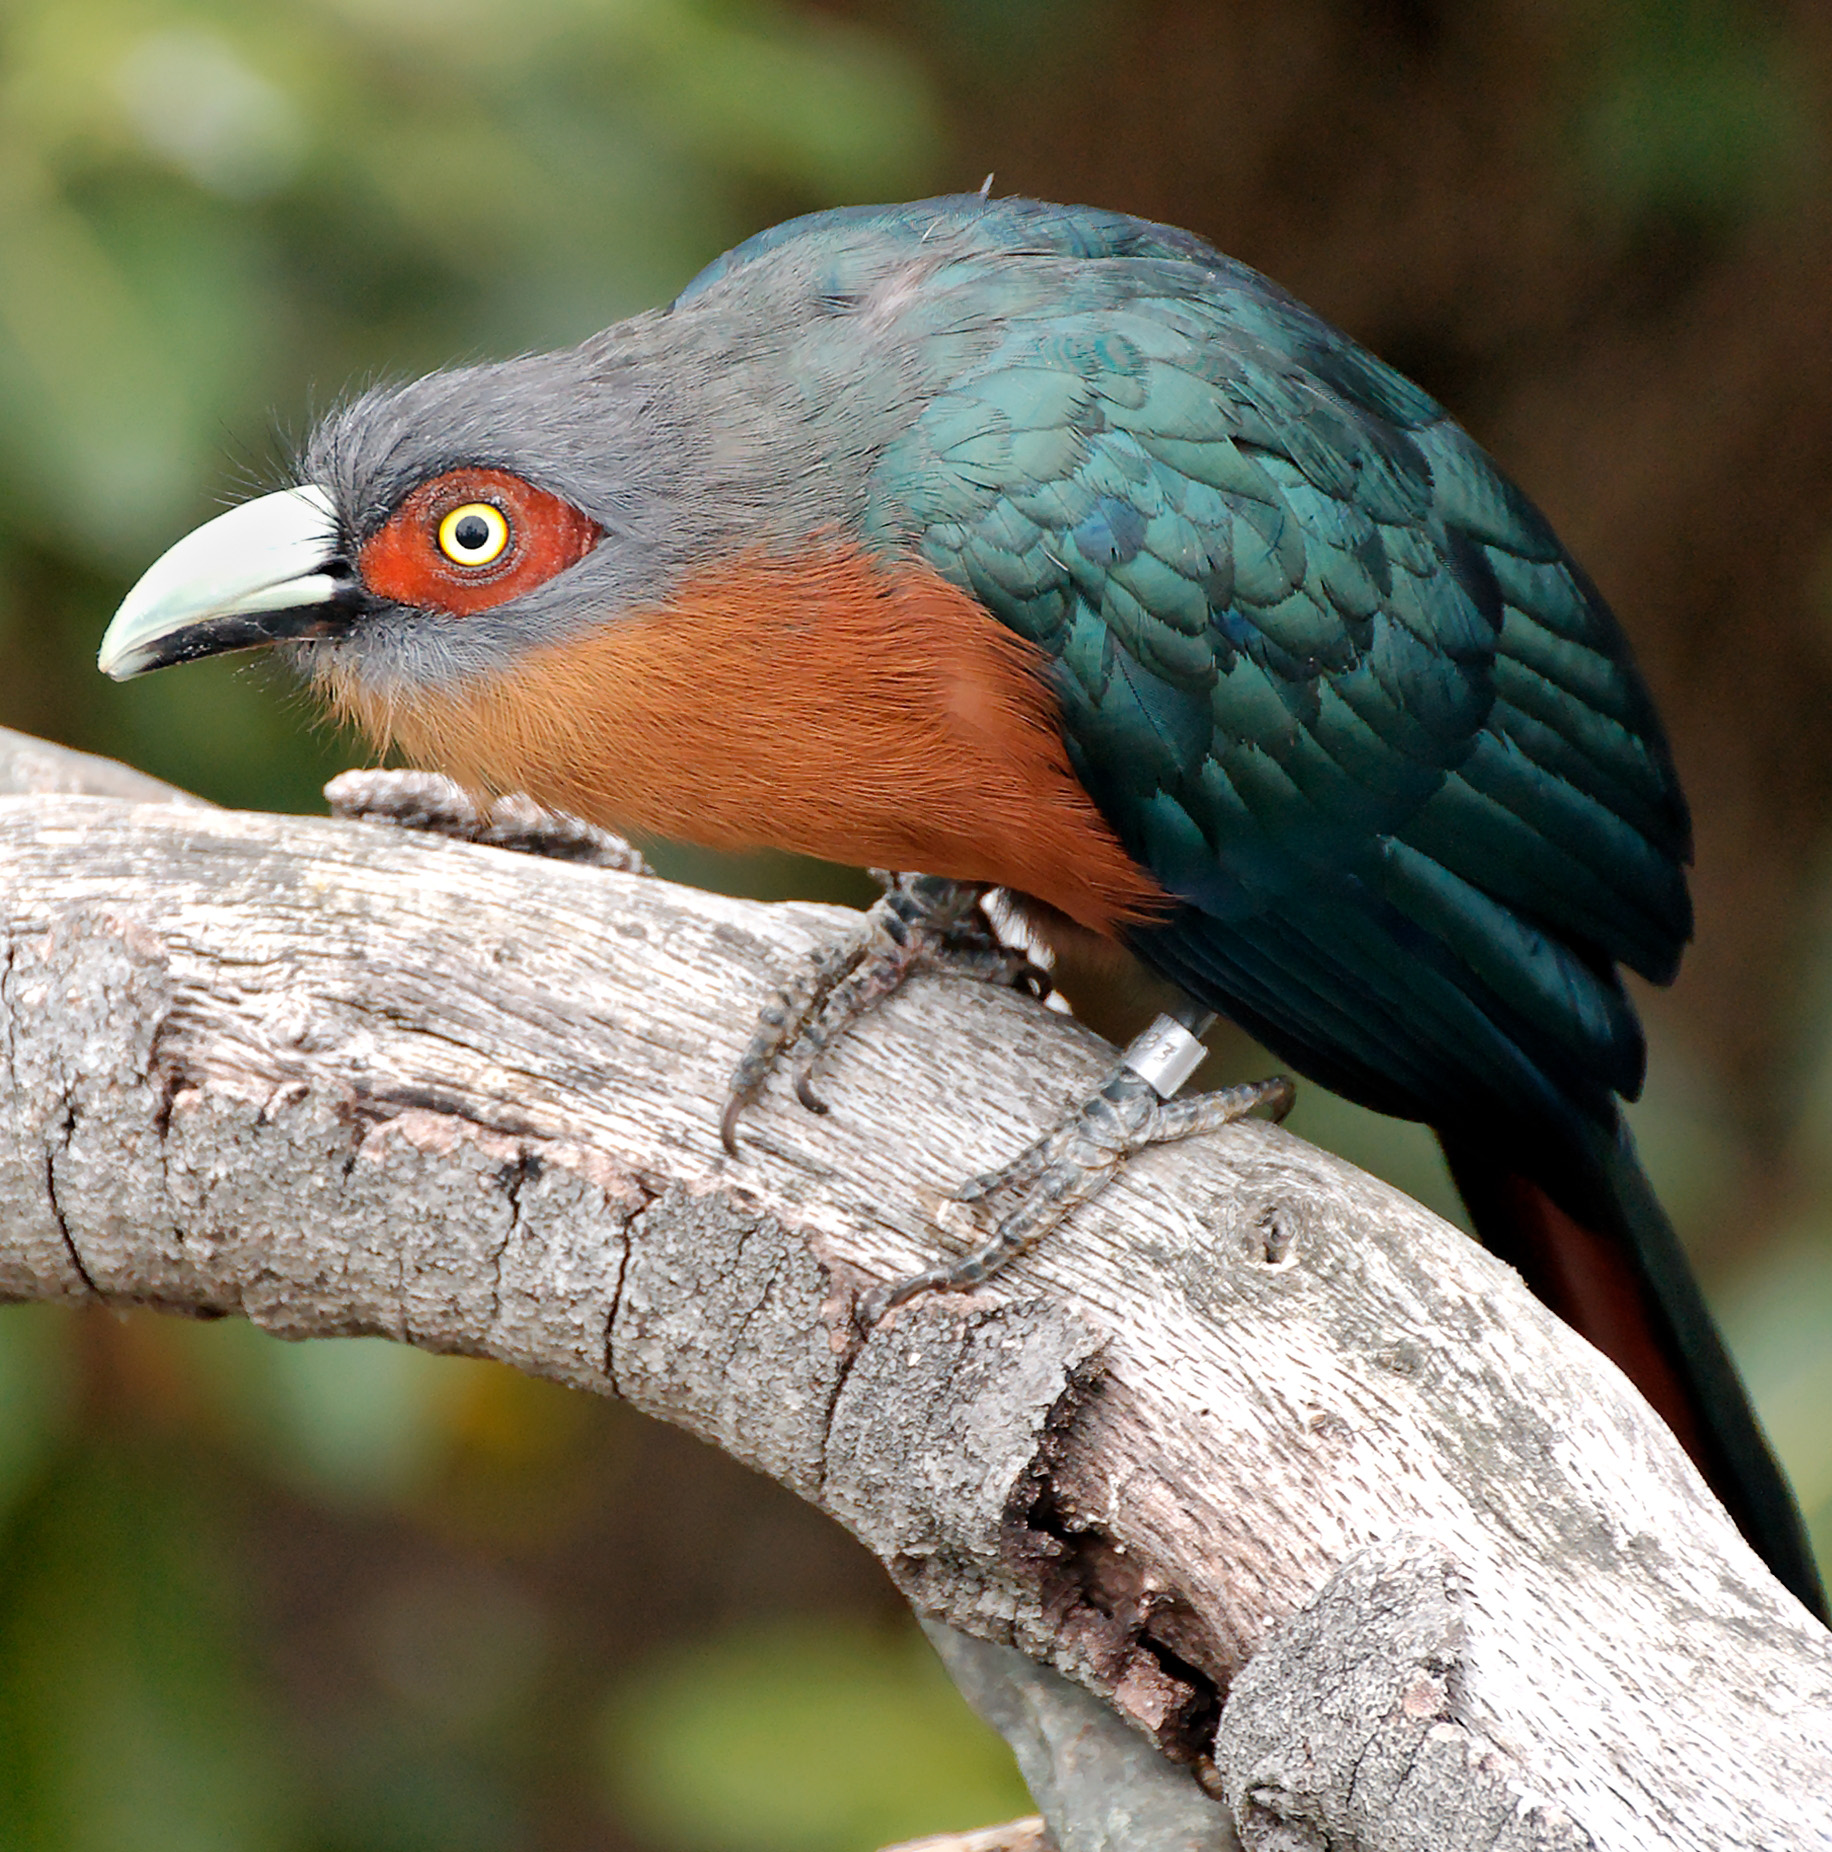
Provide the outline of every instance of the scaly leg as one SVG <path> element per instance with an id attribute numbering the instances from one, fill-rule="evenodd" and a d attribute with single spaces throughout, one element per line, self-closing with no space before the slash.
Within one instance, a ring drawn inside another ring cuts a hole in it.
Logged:
<path id="1" fill-rule="evenodd" d="M 998 1171 L 975 1178 L 955 1193 L 954 1200 L 975 1205 L 1006 1193 L 1017 1199 L 986 1242 L 956 1262 L 937 1265 L 860 1296 L 856 1320 L 867 1331 L 893 1308 L 926 1290 L 958 1290 L 977 1285 L 1021 1255 L 1078 1207 L 1100 1192 L 1130 1157 L 1149 1146 L 1214 1131 L 1265 1105 L 1277 1120 L 1288 1111 L 1295 1093 L 1289 1080 L 1277 1077 L 1178 1100 L 1172 1097 L 1198 1067 L 1205 1052 L 1199 1036 L 1214 1020 L 1212 1013 L 1191 1011 L 1189 1021 L 1163 1015 L 1128 1047 L 1120 1063 L 1076 1112 Z"/>
<path id="2" fill-rule="evenodd" d="M 916 970 L 941 969 L 1047 996 L 1049 976 L 1023 954 L 999 943 L 981 906 L 987 887 L 924 875 L 873 872 L 887 890 L 854 928 L 819 948 L 764 1006 L 754 1033 L 733 1075 L 720 1129 L 726 1150 L 736 1156 L 738 1119 L 780 1063 L 789 1058 L 797 1097 L 807 1109 L 823 1115 L 828 1109 L 812 1088 L 813 1068 L 844 1030 L 891 994 Z"/>

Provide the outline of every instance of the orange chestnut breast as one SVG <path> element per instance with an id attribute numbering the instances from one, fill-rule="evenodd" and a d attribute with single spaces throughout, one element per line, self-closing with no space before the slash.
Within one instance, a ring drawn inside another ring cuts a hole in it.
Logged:
<path id="1" fill-rule="evenodd" d="M 489 609 L 543 583 L 590 552 L 601 532 L 597 524 L 559 497 L 500 469 L 469 467 L 448 471 L 414 489 L 359 551 L 359 575 L 369 591 L 406 605 L 462 616 Z"/>
<path id="2" fill-rule="evenodd" d="M 450 686 L 379 695 L 333 665 L 324 692 L 377 739 L 476 788 L 520 791 L 613 828 L 729 849 L 783 848 L 843 863 L 914 870 L 994 883 L 1031 896 L 1100 934 L 1161 914 L 1170 905 L 1149 873 L 1131 860 L 1072 771 L 1041 654 L 921 561 L 883 562 L 830 536 L 791 558 L 754 554 L 714 561 L 676 586 L 667 604 L 634 609 L 522 654 L 511 667 Z"/>

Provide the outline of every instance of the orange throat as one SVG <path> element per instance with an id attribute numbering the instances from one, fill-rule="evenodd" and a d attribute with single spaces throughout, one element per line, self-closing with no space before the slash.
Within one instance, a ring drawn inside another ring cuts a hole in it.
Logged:
<path id="1" fill-rule="evenodd" d="M 511 669 L 447 688 L 381 695 L 334 671 L 324 692 L 377 742 L 477 789 L 515 790 L 618 831 L 732 850 L 779 848 L 829 860 L 989 882 L 1030 895 L 1103 935 L 1165 909 L 1159 886 L 1129 858 L 1071 771 L 1040 654 L 924 565 L 889 567 L 837 546 L 792 560 L 751 557 L 690 577 L 667 607 L 618 615 L 573 640 L 532 650 Z"/>

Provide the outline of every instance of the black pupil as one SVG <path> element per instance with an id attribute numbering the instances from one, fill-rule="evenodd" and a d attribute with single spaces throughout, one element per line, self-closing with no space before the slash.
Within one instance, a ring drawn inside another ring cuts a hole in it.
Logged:
<path id="1" fill-rule="evenodd" d="M 454 540 L 459 550 L 474 552 L 483 550 L 491 538 L 491 527 L 481 515 L 469 514 L 461 518 L 454 528 Z"/>

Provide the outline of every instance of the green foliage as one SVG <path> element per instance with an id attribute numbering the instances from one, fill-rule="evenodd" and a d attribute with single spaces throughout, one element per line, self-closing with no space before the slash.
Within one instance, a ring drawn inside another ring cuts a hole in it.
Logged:
<path id="1" fill-rule="evenodd" d="M 658 1665 L 638 1667 L 607 1708 L 604 1731 L 606 1777 L 625 1814 L 660 1845 L 686 1852 L 865 1852 L 893 1841 L 984 1824 L 1032 1810 L 1004 1743 L 965 1711 L 933 1653 L 913 1624 L 889 1633 L 847 1627 L 746 1629 L 707 1639 Z"/>
<path id="2" fill-rule="evenodd" d="M 239 1321 L 192 1331 L 185 1348 L 224 1413 L 232 1437 L 249 1460 L 311 1498 L 354 1506 L 395 1504 L 422 1495 L 444 1463 L 469 1376 L 489 1366 L 439 1357 L 380 1338 L 278 1343 Z"/>
<path id="3" fill-rule="evenodd" d="M 1822 113 L 1783 33 L 1751 0 L 1630 0 L 1607 10 L 1604 51 L 1578 140 L 1581 158 L 1601 200 L 1634 220 L 1708 232 L 1733 227 L 1756 211 L 1796 199 L 1823 170 Z"/>
<path id="4" fill-rule="evenodd" d="M 1824 1204 L 1819 1204 L 1805 1223 L 1776 1243 L 1764 1264 L 1746 1271 L 1727 1294 L 1721 1309 L 1727 1336 L 1746 1367 L 1749 1383 L 1776 1451 L 1790 1475 L 1822 1563 L 1832 1561 L 1832 1342 L 1832 1231 Z"/>
<path id="5" fill-rule="evenodd" d="M 66 1339 L 67 1319 L 49 1308 L 15 1308 L 0 1318 L 0 1535 L 14 1505 L 29 1493 L 68 1423 L 72 1361 Z"/>
<path id="6" fill-rule="evenodd" d="M 235 1525 L 217 1483 L 180 1449 L 130 1458 L 123 1447 L 100 1445 L 72 1450 L 19 1515 L 0 1560 L 0 1848 L 22 1852 L 258 1852 L 295 1844 L 282 1759 L 238 1642 L 238 1612 L 246 1592 L 225 1547 Z"/>

